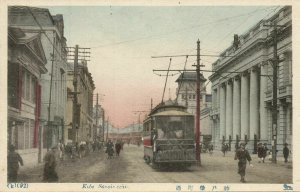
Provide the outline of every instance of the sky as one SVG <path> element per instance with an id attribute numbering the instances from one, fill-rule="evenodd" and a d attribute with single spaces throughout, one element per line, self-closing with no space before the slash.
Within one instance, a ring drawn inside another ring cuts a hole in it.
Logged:
<path id="1" fill-rule="evenodd" d="M 271 16 L 281 8 L 277 6 L 176 6 L 170 7 L 164 6 L 56 6 L 54 7 L 47 7 L 52 15 L 57 14 L 63 14 L 65 34 L 68 46 L 91 47 L 91 61 L 87 63 L 96 87 L 94 94 L 99 93 L 100 103 L 106 112 L 106 116 L 114 127 L 121 128 L 133 123 L 137 123 L 140 115 L 142 121 L 150 107 L 152 97 L 154 106 L 161 102 L 165 79 L 165 72 L 153 72 L 153 69 L 168 69 L 170 58 L 153 59 L 152 56 L 196 54 L 197 40 L 200 39 L 201 54 L 209 54 L 218 55 L 232 44 L 234 34 L 242 35 L 258 22 Z M 177 83 L 175 81 L 180 75 L 176 72 L 170 72 L 167 84 L 164 100 L 175 99 Z M 184 69 L 185 57 L 176 57 L 171 60 L 171 69 Z M 210 69 L 217 57 L 204 57 L 200 58 L 204 69 Z M 193 65 L 196 61 L 196 57 L 189 57 L 187 61 L 187 69 L 194 69 Z M 207 78 L 212 74 L 209 72 L 203 72 L 204 77 Z M 207 83 L 207 90 L 209 94 L 211 83 Z"/>

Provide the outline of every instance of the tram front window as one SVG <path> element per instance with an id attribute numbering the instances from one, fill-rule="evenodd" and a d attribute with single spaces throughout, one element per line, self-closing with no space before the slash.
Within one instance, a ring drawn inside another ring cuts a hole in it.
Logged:
<path id="1" fill-rule="evenodd" d="M 194 130 L 193 121 L 194 121 L 193 117 L 174 117 L 170 116 L 172 117 L 159 117 L 157 120 L 156 125 L 158 137 L 160 139 L 192 139 L 193 137 L 193 128 Z"/>

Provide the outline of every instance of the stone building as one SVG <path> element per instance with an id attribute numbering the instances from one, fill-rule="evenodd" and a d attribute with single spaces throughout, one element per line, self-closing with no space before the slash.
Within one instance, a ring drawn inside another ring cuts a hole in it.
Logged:
<path id="1" fill-rule="evenodd" d="M 272 109 L 273 87 L 272 78 L 273 70 L 271 61 L 273 58 L 273 33 L 274 28 L 269 26 L 275 22 L 281 26 L 278 30 L 277 50 L 280 61 L 278 69 L 278 112 L 277 135 L 278 149 L 282 150 L 284 142 L 292 146 L 292 15 L 292 8 L 286 5 L 273 16 L 266 20 L 262 20 L 242 35 L 236 36 L 233 45 L 228 48 L 221 53 L 220 58 L 212 66 L 212 70 L 215 71 L 209 78 L 212 83 L 212 108 L 211 115 L 213 126 L 213 140 L 218 148 L 222 142 L 230 143 L 232 150 L 239 141 L 246 141 L 248 149 L 255 152 L 257 142 L 267 143 L 271 149 L 272 137 L 272 132 L 275 133 L 272 129 Z"/>
<path id="2" fill-rule="evenodd" d="M 93 127 L 94 122 L 93 115 L 93 92 L 95 88 L 94 82 L 91 73 L 88 71 L 87 62 L 83 60 L 78 66 L 77 82 L 78 82 L 77 88 L 78 94 L 78 113 L 79 123 L 75 131 L 72 129 L 73 111 L 74 88 L 73 83 L 74 73 L 73 64 L 70 65 L 67 71 L 67 89 L 68 97 L 66 106 L 67 110 L 66 119 L 66 128 L 64 132 L 65 137 L 64 140 L 65 144 L 68 141 L 73 140 L 77 142 L 86 141 L 92 142 L 95 132 L 93 131 L 94 125 Z"/>
<path id="3" fill-rule="evenodd" d="M 38 147 L 41 146 L 40 128 L 41 92 L 41 75 L 47 73 L 46 64 L 46 59 L 41 41 L 41 34 L 36 32 L 25 32 L 21 29 L 16 27 L 8 27 L 8 61 L 7 65 L 8 73 L 7 79 L 8 83 L 7 85 L 8 107 L 8 125 L 7 129 L 8 133 L 8 145 L 13 144 L 16 148 L 23 158 L 27 165 L 31 163 L 38 163 Z"/>
<path id="4" fill-rule="evenodd" d="M 67 65 L 66 58 L 67 54 L 66 49 L 66 40 L 64 36 L 64 23 L 62 15 L 51 15 L 48 9 L 42 8 L 19 6 L 10 6 L 8 9 L 8 26 L 21 28 L 25 32 L 32 32 L 39 33 L 41 37 L 41 42 L 44 50 L 47 63 L 46 65 L 47 73 L 41 75 L 41 81 L 41 121 L 40 125 L 43 132 L 44 147 L 50 147 L 57 144 L 59 140 L 63 138 L 64 121 L 66 97 L 66 69 Z"/>
<path id="5" fill-rule="evenodd" d="M 197 80 L 196 76 L 196 72 L 185 72 L 180 75 L 176 81 L 178 84 L 177 93 L 178 91 L 178 96 L 177 101 L 179 105 L 182 105 L 187 107 L 187 111 L 195 115 L 196 113 L 196 80 Z M 203 142 L 210 142 L 212 137 L 211 134 L 212 131 L 211 126 L 210 118 L 211 100 L 211 94 L 207 94 L 205 84 L 206 80 L 202 74 L 200 74 L 200 128 L 201 136 L 200 140 Z"/>
<path id="6" fill-rule="evenodd" d="M 96 139 L 100 141 L 104 141 L 104 136 L 105 132 L 104 128 L 105 124 L 105 111 L 103 107 L 101 107 L 101 105 L 97 104 L 99 105 L 95 104 L 93 108 L 94 125 L 94 138 L 92 139 Z"/>

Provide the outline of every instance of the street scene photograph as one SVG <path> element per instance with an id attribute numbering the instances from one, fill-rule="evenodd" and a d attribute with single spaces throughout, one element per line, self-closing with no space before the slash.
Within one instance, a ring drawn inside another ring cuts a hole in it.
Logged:
<path id="1" fill-rule="evenodd" d="M 215 6 L 210 5 L 184 6 L 179 3 L 173 6 L 91 5 L 61 5 L 57 6 L 21 4 L 7 5 L 7 15 L 7 90 L 7 154 L 3 153 L 7 160 L 7 184 L 22 183 L 99 183 L 175 183 L 173 191 L 231 191 L 230 184 L 278 184 L 280 191 L 293 191 L 294 178 L 293 115 L 294 111 L 293 88 L 293 71 L 292 16 L 294 10 L 291 5 Z M 200 183 L 214 184 L 225 183 L 229 185 L 208 187 Z M 180 185 L 180 183 L 197 183 L 200 185 Z M 83 184 L 83 189 L 90 186 Z"/>

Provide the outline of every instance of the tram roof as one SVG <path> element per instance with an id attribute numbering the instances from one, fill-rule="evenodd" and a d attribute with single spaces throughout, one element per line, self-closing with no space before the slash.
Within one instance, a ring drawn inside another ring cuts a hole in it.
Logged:
<path id="1" fill-rule="evenodd" d="M 168 111 L 164 111 L 153 114 L 152 116 L 193 116 L 192 114 L 182 111 L 175 110 L 172 110 Z"/>

